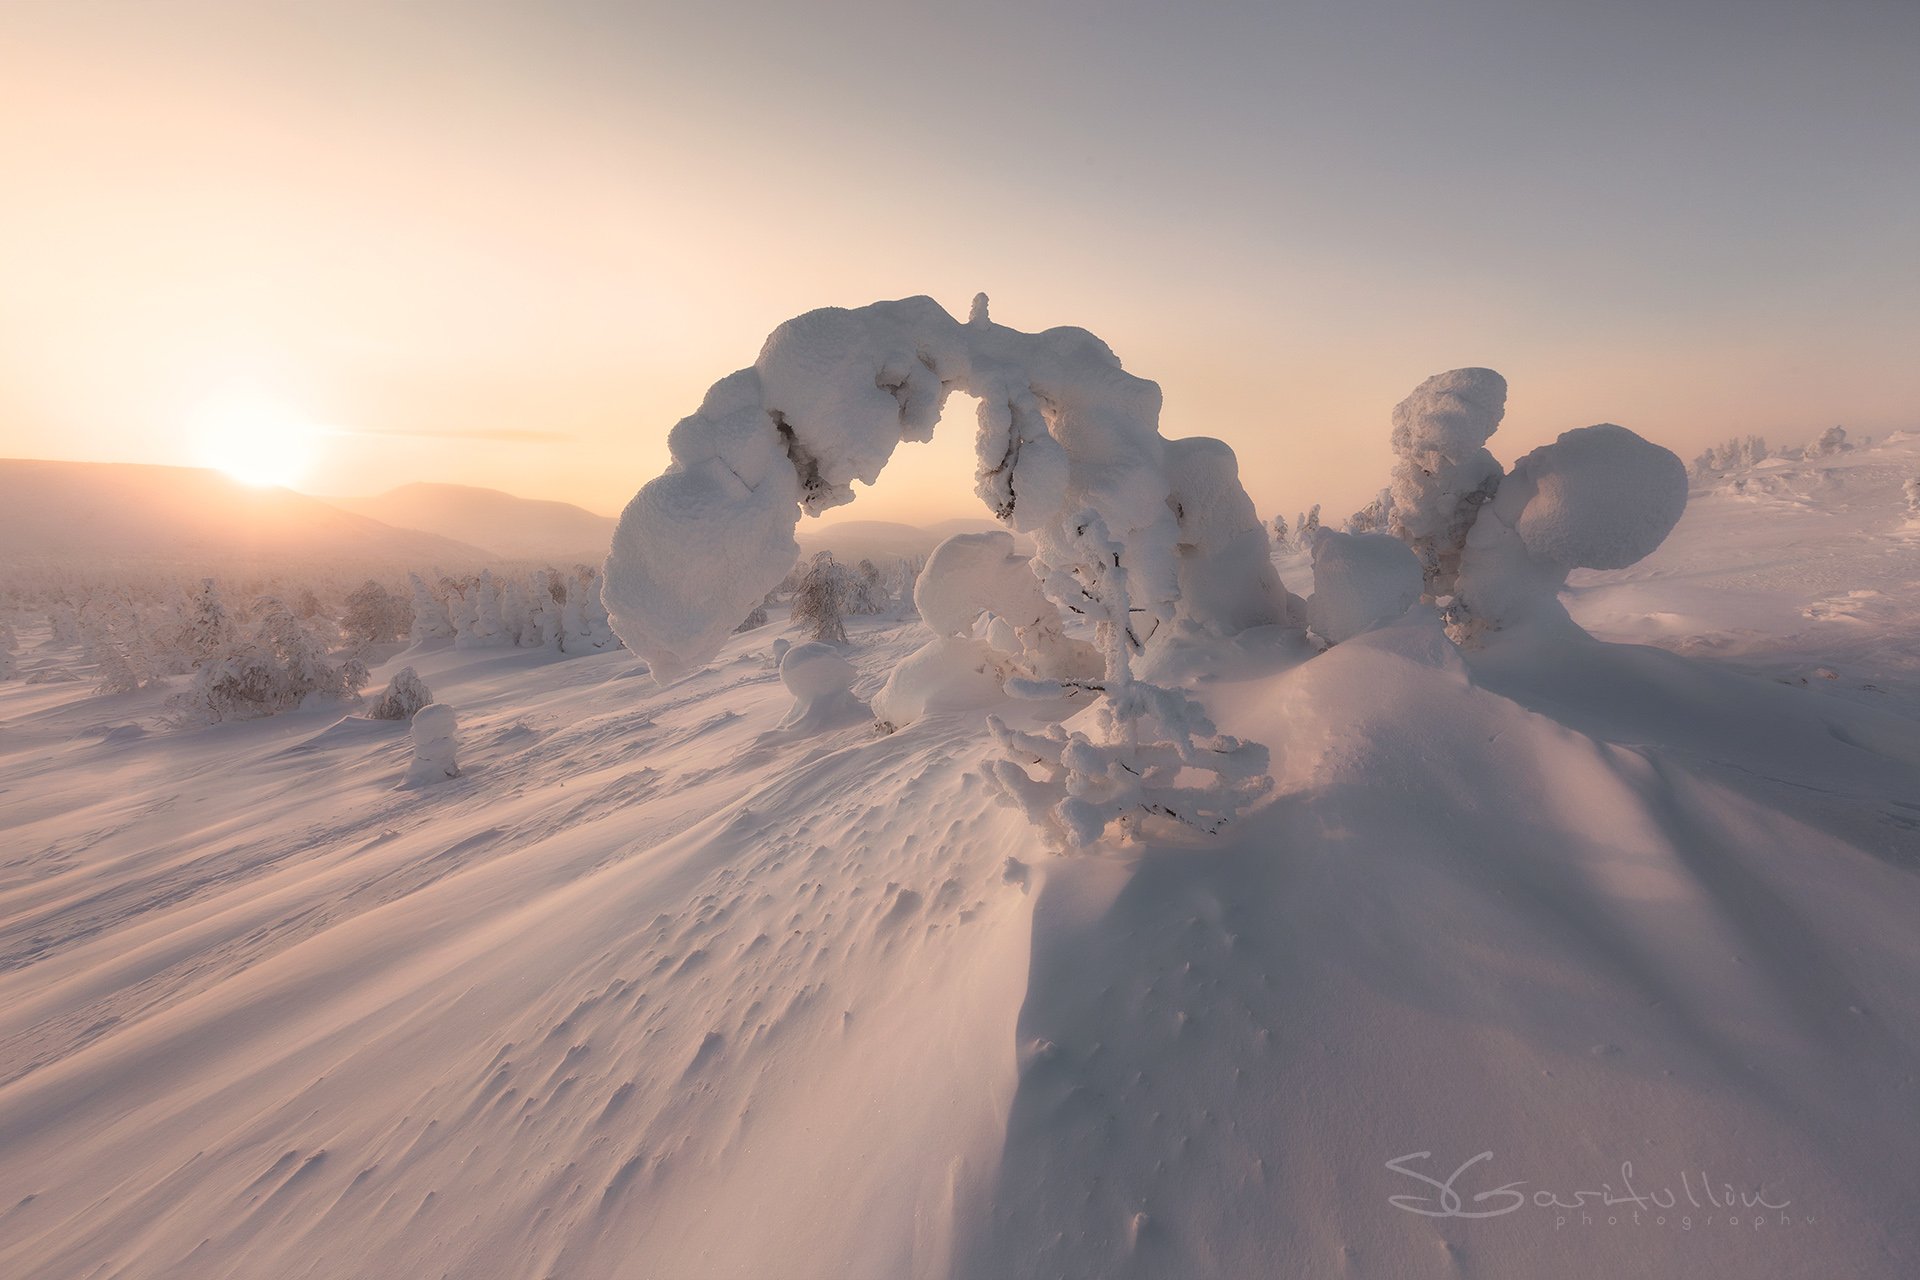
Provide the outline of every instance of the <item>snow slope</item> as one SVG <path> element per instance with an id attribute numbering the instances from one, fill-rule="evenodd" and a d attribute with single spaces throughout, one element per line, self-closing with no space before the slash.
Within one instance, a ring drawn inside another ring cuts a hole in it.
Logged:
<path id="1" fill-rule="evenodd" d="M 72 685 L 0 684 L 0 1265 L 6 1276 L 1483 1276 L 1909 1277 L 1920 1267 L 1920 1105 L 1920 701 L 1910 680 L 1913 549 L 1888 551 L 1878 479 L 1906 462 L 1862 456 L 1773 469 L 1785 492 L 1861 495 L 1824 511 L 1700 494 L 1665 549 L 1634 570 L 1577 577 L 1568 599 L 1589 624 L 1666 645 L 1495 643 L 1463 657 L 1420 612 L 1312 658 L 1258 630 L 1214 655 L 1196 689 L 1223 730 L 1271 747 L 1276 794 L 1217 842 L 1048 859 L 1030 827 L 988 797 L 982 711 L 934 714 L 884 737 L 858 723 L 816 734 L 780 729 L 792 703 L 768 655 L 780 623 L 734 638 L 708 669 L 662 692 L 633 656 L 431 649 L 397 657 L 459 713 L 461 778 L 406 791 L 406 726 L 310 712 L 180 735 L 158 726 L 155 692 L 93 699 Z M 928 636 L 916 622 L 854 623 L 861 697 Z M 1887 599 L 1849 622 L 1805 616 L 1817 599 L 1868 588 Z M 1766 558 L 1777 518 L 1794 518 L 1811 571 Z M 1833 645 L 1843 678 L 1780 681 Z"/>

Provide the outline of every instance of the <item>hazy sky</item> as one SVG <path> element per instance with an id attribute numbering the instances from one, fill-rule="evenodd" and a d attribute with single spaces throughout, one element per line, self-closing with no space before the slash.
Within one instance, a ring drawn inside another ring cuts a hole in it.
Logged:
<path id="1" fill-rule="evenodd" d="M 305 490 L 366 493 L 418 478 L 487 485 L 612 512 L 665 463 L 665 431 L 787 317 L 814 307 L 928 292 L 960 315 L 980 289 L 1003 324 L 1088 327 L 1166 392 L 1165 433 L 1226 438 L 1263 513 L 1320 502 L 1342 515 L 1386 480 L 1389 409 L 1424 375 L 1466 363 L 1501 369 L 1513 390 L 1495 452 L 1508 459 L 1572 426 L 1617 420 L 1689 456 L 1710 439 L 1752 430 L 1792 444 L 1837 421 L 1863 433 L 1920 425 L 1920 3 L 1328 0 L 1324 3 L 648 4 L 612 0 L 243 2 L 0 0 L 0 455 L 201 464 L 214 430 L 310 434 Z M 909 446 L 850 518 L 970 515 L 971 408 L 957 398 L 934 445 Z"/>

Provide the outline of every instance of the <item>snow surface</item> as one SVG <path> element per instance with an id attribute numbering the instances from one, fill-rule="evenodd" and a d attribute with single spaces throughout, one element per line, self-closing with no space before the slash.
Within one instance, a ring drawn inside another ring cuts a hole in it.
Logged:
<path id="1" fill-rule="evenodd" d="M 309 711 L 185 732 L 163 724 L 164 687 L 98 697 L 83 680 L 0 683 L 0 1274 L 23 1277 L 954 1277 L 1538 1276 L 1911 1277 L 1920 1254 L 1920 1106 L 1920 565 L 1901 490 L 1920 454 L 1912 438 L 1713 479 L 1659 550 L 1626 570 L 1575 572 L 1565 597 L 1575 618 L 1616 644 L 1496 632 L 1480 650 L 1456 650 L 1425 605 L 1312 658 L 1260 627 L 1220 643 L 1190 690 L 1222 728 L 1271 750 L 1272 796 L 1215 840 L 1059 859 L 982 776 L 1002 756 L 973 711 L 928 713 L 888 735 L 861 721 L 797 736 L 779 727 L 794 703 L 760 633 L 726 638 L 711 665 L 663 691 L 633 654 L 421 645 L 374 671 L 380 684 L 408 665 L 461 713 L 461 776 L 397 792 L 411 749 L 402 724 Z M 932 633 L 915 621 L 851 618 L 853 693 L 869 697 Z M 1439 1182 L 1486 1151 L 1451 1184 L 1469 1213 L 1507 1204 L 1494 1189 L 1520 1181 L 1526 1204 L 1490 1219 L 1445 1214 Z M 1552 1206 L 1631 1181 L 1634 1192 L 1679 1205 Z M 994 713 L 1030 733 L 1064 709 L 1003 698 Z M 1777 1205 L 1763 1212 L 1708 1204 L 1702 1181 Z M 23 629 L 22 666 L 49 673 L 61 660 Z"/>

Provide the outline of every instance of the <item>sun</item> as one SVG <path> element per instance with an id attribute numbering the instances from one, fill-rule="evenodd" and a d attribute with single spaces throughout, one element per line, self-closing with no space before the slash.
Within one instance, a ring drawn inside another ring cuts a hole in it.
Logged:
<path id="1" fill-rule="evenodd" d="M 223 390 L 208 398 L 194 412 L 191 425 L 199 461 L 246 485 L 261 487 L 292 486 L 305 477 L 312 459 L 316 432 L 307 420 L 281 403 L 253 391 Z"/>

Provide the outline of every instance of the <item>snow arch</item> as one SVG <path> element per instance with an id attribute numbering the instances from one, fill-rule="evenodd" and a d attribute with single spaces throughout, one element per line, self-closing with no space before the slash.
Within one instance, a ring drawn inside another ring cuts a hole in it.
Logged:
<path id="1" fill-rule="evenodd" d="M 975 491 L 1001 521 L 1034 539 L 1032 570 L 1053 606 L 1091 620 L 1104 671 L 1099 680 L 1023 679 L 1013 691 L 1029 696 L 1099 694 L 1089 734 L 1055 724 L 1039 735 L 988 722 L 1009 756 L 992 771 L 1003 791 L 1057 844 L 1091 844 L 1109 827 L 1162 818 L 1212 830 L 1269 787 L 1266 749 L 1219 734 L 1192 698 L 1133 679 L 1131 659 L 1175 622 L 1220 632 L 1288 619 L 1290 601 L 1275 575 L 1229 448 L 1216 440 L 1169 442 L 1159 434 L 1159 386 L 1127 373 L 1104 341 L 1077 327 L 1027 333 L 992 323 L 981 294 L 964 324 L 926 297 L 809 312 L 776 328 L 753 365 L 721 380 L 669 436 L 670 467 L 641 489 L 619 518 L 602 591 L 615 633 L 667 684 L 706 660 L 797 559 L 797 519 L 853 500 L 853 481 L 874 484 L 899 442 L 929 440 L 948 395 L 957 389 L 977 398 Z"/>
<path id="2" fill-rule="evenodd" d="M 1050 597 L 1063 607 L 1089 613 L 1126 596 L 1112 620 L 1125 648 L 1136 650 L 1179 610 L 1182 539 L 1167 441 L 1159 434 L 1160 388 L 1125 371 L 1106 344 L 1086 330 L 1062 327 L 1029 334 L 990 321 L 982 294 L 964 324 L 927 297 L 808 312 L 772 332 L 754 365 L 716 382 L 698 411 L 672 429 L 668 471 L 642 488 L 620 517 L 607 565 L 604 596 L 617 635 L 669 683 L 717 652 L 736 622 L 787 574 L 799 551 L 793 535 L 798 519 L 854 500 L 853 481 L 874 484 L 899 442 L 929 440 L 949 392 L 960 390 L 978 399 L 975 490 L 997 517 L 1036 542 L 1035 568 Z M 1255 621 L 1283 621 L 1286 601 L 1264 557 L 1247 564 L 1249 598 L 1272 603 Z M 1213 486 L 1229 485 L 1250 514 L 1225 445 L 1207 442 L 1227 459 L 1208 474 Z M 1188 613 L 1209 622 L 1204 601 L 1195 600 Z"/>

